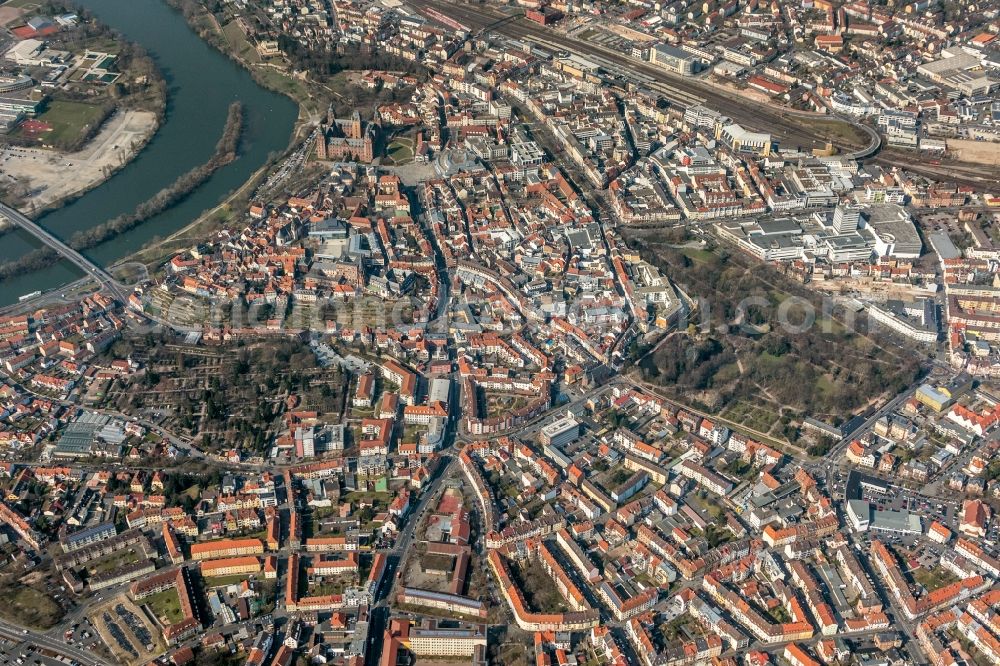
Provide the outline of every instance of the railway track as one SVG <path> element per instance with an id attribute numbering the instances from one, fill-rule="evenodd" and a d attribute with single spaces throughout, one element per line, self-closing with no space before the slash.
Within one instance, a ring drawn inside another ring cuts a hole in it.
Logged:
<path id="1" fill-rule="evenodd" d="M 865 148 L 867 136 L 854 142 L 843 140 L 843 132 L 827 135 L 810 128 L 803 118 L 786 115 L 783 111 L 764 105 L 748 105 L 727 93 L 695 79 L 673 74 L 653 65 L 639 61 L 626 54 L 592 42 L 585 42 L 531 22 L 526 19 L 504 15 L 480 5 L 471 6 L 439 0 L 415 0 L 410 4 L 419 8 L 428 8 L 451 17 L 476 32 L 484 30 L 551 49 L 556 48 L 599 62 L 605 60 L 615 67 L 636 75 L 673 104 L 685 108 L 697 103 L 713 109 L 748 127 L 769 132 L 784 145 L 809 149 L 823 147 L 830 139 L 845 153 Z M 825 122 L 835 123 L 838 121 L 816 118 Z"/>
<path id="2" fill-rule="evenodd" d="M 829 140 L 843 153 L 871 160 L 880 165 L 905 169 L 929 178 L 980 188 L 997 183 L 997 174 L 988 167 L 969 164 L 924 165 L 911 154 L 888 150 L 871 150 L 870 131 L 861 136 L 860 130 L 855 130 L 857 140 L 848 139 L 844 128 L 854 126 L 843 120 L 819 116 L 811 119 L 806 113 L 780 109 L 736 96 L 695 79 L 674 74 L 602 45 L 584 41 L 531 22 L 524 18 L 502 13 L 480 4 L 471 5 L 443 0 L 411 0 L 410 5 L 419 9 L 430 8 L 466 25 L 473 31 L 493 32 L 551 49 L 556 48 L 593 60 L 610 62 L 616 69 L 628 71 L 672 103 L 684 108 L 697 103 L 717 111 L 750 128 L 771 133 L 782 146 L 809 149 L 823 147 Z M 821 129 L 824 124 L 830 124 L 830 132 Z"/>
<path id="3" fill-rule="evenodd" d="M 995 189 L 996 185 L 1000 180 L 1000 170 L 984 166 L 944 162 L 940 164 L 931 164 L 925 161 L 921 162 L 924 157 L 901 151 L 889 149 L 874 157 L 873 162 L 883 166 L 898 166 L 910 172 L 938 181 L 942 181 L 962 186 L 972 187 L 978 190 L 986 190 Z"/>

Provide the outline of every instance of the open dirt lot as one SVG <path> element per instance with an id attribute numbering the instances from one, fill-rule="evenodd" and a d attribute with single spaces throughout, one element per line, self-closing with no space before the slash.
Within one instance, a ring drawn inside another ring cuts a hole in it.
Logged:
<path id="1" fill-rule="evenodd" d="M 639 31 L 630 29 L 626 27 L 612 24 L 607 26 L 601 26 L 609 32 L 610 32 L 626 39 L 642 42 L 650 42 L 655 41 L 655 38 Z"/>
<path id="2" fill-rule="evenodd" d="M 12 23 L 20 18 L 27 10 L 21 7 L 7 6 L 2 6 L 0 9 L 0 25 L 6 25 Z"/>
<path id="3" fill-rule="evenodd" d="M 156 128 L 156 116 L 153 112 L 128 110 L 116 112 L 84 150 L 69 154 L 44 149 L 7 147 L 0 152 L 0 181 L 24 183 L 30 189 L 25 206 L 26 210 L 38 209 L 96 186 L 106 178 L 108 172 L 119 168 L 133 157 L 137 147 L 144 145 Z"/>
<path id="4" fill-rule="evenodd" d="M 975 164 L 988 165 L 1000 165 L 1000 143 L 962 139 L 947 139 L 947 150 L 961 161 Z"/>

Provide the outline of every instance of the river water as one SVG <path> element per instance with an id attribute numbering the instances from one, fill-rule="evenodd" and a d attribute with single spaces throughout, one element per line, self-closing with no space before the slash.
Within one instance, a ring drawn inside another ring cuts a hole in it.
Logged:
<path id="1" fill-rule="evenodd" d="M 168 93 L 166 116 L 155 136 L 138 157 L 103 184 L 63 208 L 41 217 L 39 224 L 67 241 L 73 234 L 130 211 L 190 169 L 209 160 L 222 133 L 230 103 L 239 99 L 245 110 L 244 129 L 239 158 L 215 172 L 209 181 L 179 204 L 133 230 L 86 252 L 87 256 L 105 266 L 133 252 L 153 238 L 166 236 L 186 225 L 238 187 L 265 162 L 269 153 L 287 148 L 297 114 L 297 107 L 289 98 L 260 87 L 244 69 L 206 44 L 188 27 L 183 17 L 160 0 L 79 0 L 103 22 L 148 50 L 166 78 Z M 56 266 L 0 282 L 0 305 L 11 304 L 22 294 L 54 288 L 80 277 L 79 271 L 64 262 Z M 0 238 L 0 261 L 14 259 L 39 246 L 31 236 L 17 230 Z"/>

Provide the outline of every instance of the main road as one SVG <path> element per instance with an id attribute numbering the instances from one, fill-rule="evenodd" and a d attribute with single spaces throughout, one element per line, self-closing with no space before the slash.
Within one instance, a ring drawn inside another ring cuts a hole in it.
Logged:
<path id="1" fill-rule="evenodd" d="M 44 244 L 75 265 L 95 281 L 100 289 L 106 291 L 121 303 L 125 304 L 131 289 L 117 281 L 110 273 L 69 246 L 60 239 L 15 209 L 0 203 L 0 217 L 4 217 L 34 236 Z M 163 317 L 144 312 L 143 316 L 154 324 L 167 327 L 181 333 L 186 333 L 197 329 L 172 321 L 167 317 Z"/>
<path id="2" fill-rule="evenodd" d="M 42 633 L 20 627 L 5 621 L 0 621 L 0 636 L 19 644 L 24 643 L 25 647 L 29 646 L 46 648 L 54 652 L 65 656 L 85 666 L 104 666 L 105 662 L 89 652 L 67 645 L 62 641 Z"/>

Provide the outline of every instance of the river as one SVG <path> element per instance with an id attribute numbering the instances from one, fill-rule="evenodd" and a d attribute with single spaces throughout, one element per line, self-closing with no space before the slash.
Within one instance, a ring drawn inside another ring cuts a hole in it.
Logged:
<path id="1" fill-rule="evenodd" d="M 297 115 L 297 107 L 289 98 L 260 87 L 243 68 L 202 41 L 188 26 L 183 17 L 160 0 L 80 0 L 97 18 L 148 50 L 161 70 L 169 87 L 165 120 L 146 148 L 129 164 L 106 182 L 68 205 L 38 219 L 39 224 L 67 241 L 76 231 L 89 228 L 132 210 L 185 172 L 209 160 L 222 133 L 230 102 L 240 100 L 246 112 L 239 159 L 217 171 L 210 180 L 179 204 L 133 230 L 86 252 L 87 256 L 104 266 L 123 258 L 157 236 L 163 237 L 183 227 L 247 180 L 266 160 L 269 153 L 287 148 Z M 50 268 L 0 281 L 0 305 L 11 304 L 22 294 L 58 287 L 81 276 L 75 268 L 64 262 Z M 16 231 L 3 236 L 0 245 L 0 261 L 14 259 L 39 246 L 35 240 L 24 232 Z"/>

